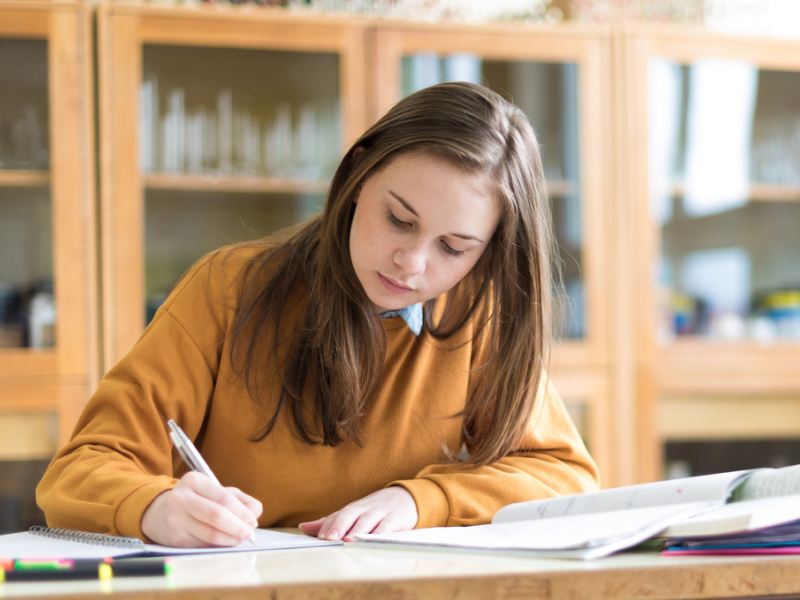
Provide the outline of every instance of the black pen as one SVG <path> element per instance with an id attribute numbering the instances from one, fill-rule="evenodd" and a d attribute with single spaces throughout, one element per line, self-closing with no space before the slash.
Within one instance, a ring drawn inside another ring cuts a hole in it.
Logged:
<path id="1" fill-rule="evenodd" d="M 173 574 L 173 563 L 168 559 L 154 558 L 115 560 L 111 557 L 100 560 L 87 559 L 0 559 L 0 582 L 68 580 L 73 579 L 90 579 L 109 580 L 115 577 L 142 576 L 164 576 Z"/>

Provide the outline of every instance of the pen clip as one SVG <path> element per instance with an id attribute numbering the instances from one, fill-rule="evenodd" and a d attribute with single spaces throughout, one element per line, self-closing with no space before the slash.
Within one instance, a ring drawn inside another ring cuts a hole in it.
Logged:
<path id="1" fill-rule="evenodd" d="M 168 419 L 168 424 L 170 430 L 170 436 L 178 452 L 190 470 L 202 473 L 218 485 L 221 485 L 192 442 L 172 419 Z M 259 547 L 255 540 L 255 533 L 253 532 L 250 537 L 250 541 L 254 546 Z"/>
<path id="2" fill-rule="evenodd" d="M 199 468 L 194 461 L 192 456 L 184 449 L 184 445 L 179 435 L 174 432 L 169 432 L 173 442 L 179 454 L 191 471 L 199 471 Z"/>
<path id="3" fill-rule="evenodd" d="M 174 420 L 170 419 L 167 423 L 171 430 L 170 435 L 179 453 L 191 470 L 202 473 L 219 485 L 219 481 L 205 462 L 201 455 L 192 442 L 175 422 Z"/>

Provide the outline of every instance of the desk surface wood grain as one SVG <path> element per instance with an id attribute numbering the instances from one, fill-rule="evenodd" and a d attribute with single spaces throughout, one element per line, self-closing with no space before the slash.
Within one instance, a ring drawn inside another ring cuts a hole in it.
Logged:
<path id="1" fill-rule="evenodd" d="M 648 553 L 629 552 L 593 562 L 532 558 L 511 554 L 491 554 L 369 547 L 352 545 L 339 547 L 176 557 L 174 576 L 161 578 L 125 578 L 106 582 L 88 581 L 0 584 L 0 598 L 56 598 L 60 600 L 107 600 L 110 594 L 125 600 L 282 600 L 365 599 L 414 600 L 443 599 L 474 600 L 498 599 L 509 600 L 669 600 L 734 598 L 756 598 L 800 594 L 800 557 L 664 557 Z"/>

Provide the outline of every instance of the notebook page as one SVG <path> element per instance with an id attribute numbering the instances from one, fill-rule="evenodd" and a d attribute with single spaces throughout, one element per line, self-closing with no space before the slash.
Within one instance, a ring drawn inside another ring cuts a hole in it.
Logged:
<path id="1" fill-rule="evenodd" d="M 726 501 L 736 484 L 750 472 L 748 471 L 734 472 L 678 479 L 609 489 L 601 491 L 519 503 L 507 506 L 499 510 L 491 523 L 500 523 L 551 518 L 570 515 L 589 514 L 610 511 L 699 502 L 717 502 L 721 505 Z"/>
<path id="2" fill-rule="evenodd" d="M 760 469 L 754 472 L 738 487 L 734 496 L 734 501 L 747 500 L 769 497 L 800 494 L 800 464 L 776 469 Z"/>
<path id="3" fill-rule="evenodd" d="M 32 535 L 28 531 L 0 536 L 0 557 L 17 558 L 44 559 L 64 558 L 73 559 L 102 559 L 108 557 L 119 557 L 139 554 L 141 550 L 117 548 L 106 546 L 89 544 L 66 540 Z"/>
<path id="4" fill-rule="evenodd" d="M 147 555 L 163 555 L 168 556 L 188 554 L 201 554 L 239 552 L 246 552 L 264 550 L 291 549 L 336 545 L 342 545 L 342 541 L 329 541 L 307 536 L 265 529 L 255 529 L 256 543 L 255 547 L 249 540 L 232 547 L 190 548 L 176 548 L 153 544 L 145 544 Z"/>
<path id="5" fill-rule="evenodd" d="M 0 535 L 0 557 L 42 559 L 62 558 L 69 559 L 102 559 L 108 557 L 140 556 L 144 554 L 155 556 L 168 556 L 188 554 L 197 554 L 243 552 L 266 550 L 289 549 L 334 545 L 341 545 L 343 542 L 321 540 L 317 538 L 270 530 L 255 529 L 257 547 L 248 541 L 232 547 L 194 548 L 176 548 L 153 544 L 146 544 L 143 549 L 125 549 L 33 535 L 27 532 L 23 532 L 5 535 Z"/>

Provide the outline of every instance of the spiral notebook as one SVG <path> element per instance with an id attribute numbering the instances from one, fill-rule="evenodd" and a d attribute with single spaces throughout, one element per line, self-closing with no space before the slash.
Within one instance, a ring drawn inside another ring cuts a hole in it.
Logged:
<path id="1" fill-rule="evenodd" d="M 265 529 L 255 529 L 257 548 L 249 540 L 233 547 L 191 548 L 176 548 L 153 544 L 147 544 L 137 539 L 97 534 L 38 526 L 34 526 L 29 531 L 4 535 L 0 535 L 0 558 L 66 558 L 70 559 L 89 558 L 152 556 L 168 556 L 188 554 L 222 553 L 304 548 L 337 545 L 342 542 L 327 541 L 305 536 Z"/>

